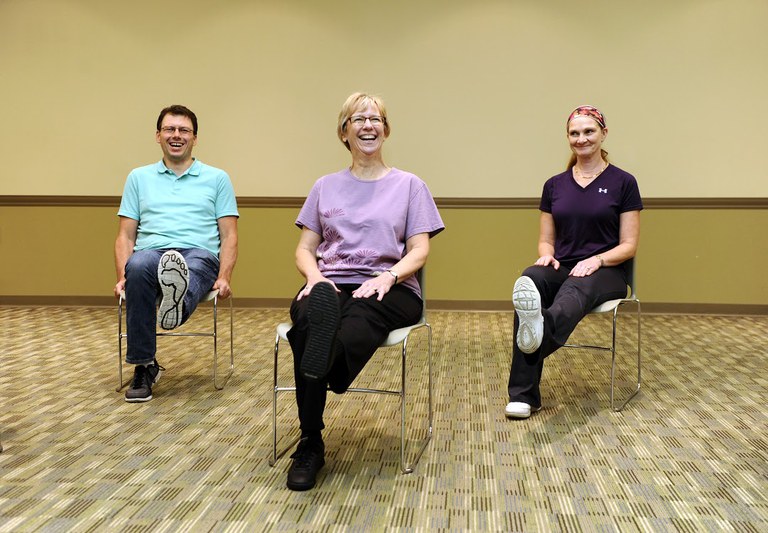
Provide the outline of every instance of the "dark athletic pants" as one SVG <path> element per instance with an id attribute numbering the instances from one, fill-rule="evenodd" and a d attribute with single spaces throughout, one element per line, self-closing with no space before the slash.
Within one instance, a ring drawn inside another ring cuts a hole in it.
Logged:
<path id="1" fill-rule="evenodd" d="M 627 293 L 627 278 L 623 267 L 602 267 L 589 276 L 580 278 L 567 276 L 570 270 L 561 264 L 560 269 L 556 270 L 551 266 L 530 266 L 521 275 L 531 277 L 541 295 L 542 311 L 544 319 L 544 332 L 542 344 L 538 350 L 530 355 L 520 351 L 516 341 L 519 324 L 517 314 L 514 318 L 513 353 L 508 389 L 510 401 L 527 403 L 534 407 L 541 406 L 540 384 L 544 359 L 567 342 L 568 338 L 582 318 L 587 315 L 592 308 L 606 301 L 626 297 Z"/>
<path id="2" fill-rule="evenodd" d="M 379 303 L 376 297 L 364 298 L 352 298 L 352 293 L 360 284 L 336 284 L 339 289 L 340 317 L 340 326 L 337 336 L 337 345 L 340 349 L 326 379 L 314 383 L 304 379 L 299 370 L 307 339 L 310 325 L 307 316 L 308 296 L 298 301 L 294 298 L 290 310 L 293 326 L 287 335 L 294 355 L 294 371 L 298 412 L 302 434 L 314 433 L 324 429 L 323 414 L 326 402 L 328 385 L 336 394 L 345 392 L 391 330 L 417 323 L 422 315 L 422 301 L 413 291 L 402 285 L 394 285 Z"/>

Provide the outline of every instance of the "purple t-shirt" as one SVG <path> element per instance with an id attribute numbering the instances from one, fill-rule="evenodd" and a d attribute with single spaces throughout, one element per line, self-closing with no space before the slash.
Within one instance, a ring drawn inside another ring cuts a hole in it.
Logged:
<path id="1" fill-rule="evenodd" d="M 570 169 L 549 179 L 544 186 L 539 210 L 553 215 L 555 227 L 555 258 L 565 266 L 571 268 L 580 261 L 596 254 L 602 253 L 618 245 L 620 236 L 620 214 L 625 212 L 644 209 L 636 180 L 632 175 L 613 165 L 609 165 L 602 173 L 584 188 L 577 184 Z"/>
<path id="2" fill-rule="evenodd" d="M 361 284 L 378 272 L 391 268 L 406 254 L 406 239 L 421 233 L 428 233 L 431 238 L 445 228 L 426 183 L 413 174 L 394 168 L 378 180 L 360 180 L 348 169 L 321 177 L 313 186 L 296 220 L 296 225 L 301 228 L 305 227 L 323 237 L 317 250 L 318 266 L 323 275 L 336 283 Z M 421 292 L 414 275 L 401 282 L 421 297 Z"/>

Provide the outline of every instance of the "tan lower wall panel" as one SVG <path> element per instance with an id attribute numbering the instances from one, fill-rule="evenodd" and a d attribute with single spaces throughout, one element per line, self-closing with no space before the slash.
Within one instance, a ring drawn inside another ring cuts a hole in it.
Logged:
<path id="1" fill-rule="evenodd" d="M 752 309 L 768 303 L 768 283 L 762 271 L 768 259 L 763 228 L 768 227 L 768 210 L 764 209 L 651 209 L 641 215 L 641 236 L 637 264 L 638 294 L 642 301 L 669 304 L 665 310 L 714 309 Z M 117 226 L 116 210 L 111 207 L 53 207 L 0 206 L 0 298 L 39 298 L 43 301 L 89 302 L 91 298 L 111 298 L 115 280 L 113 249 Z M 539 213 L 537 209 L 488 209 L 442 208 L 441 213 L 448 229 L 432 240 L 427 272 L 426 295 L 430 301 L 451 303 L 455 308 L 471 304 L 471 308 L 495 310 L 509 305 L 514 280 L 535 260 Z M 236 298 L 280 302 L 293 297 L 303 281 L 295 266 L 294 252 L 300 233 L 294 224 L 298 208 L 247 208 L 240 208 L 240 254 L 232 281 Z"/>

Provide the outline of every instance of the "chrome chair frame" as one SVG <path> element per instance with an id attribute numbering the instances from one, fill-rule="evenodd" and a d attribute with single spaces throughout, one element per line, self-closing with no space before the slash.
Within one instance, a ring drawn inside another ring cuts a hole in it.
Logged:
<path id="1" fill-rule="evenodd" d="M 432 357 L 432 329 L 426 318 L 426 301 L 423 297 L 424 302 L 421 319 L 416 324 L 391 331 L 379 348 L 393 347 L 402 344 L 401 355 L 401 369 L 400 390 L 361 388 L 349 388 L 346 392 L 391 395 L 400 396 L 400 420 L 401 424 L 400 445 L 400 469 L 403 474 L 408 474 L 412 473 L 430 441 L 433 433 L 433 380 Z M 406 414 L 407 406 L 406 383 L 406 373 L 408 341 L 411 333 L 419 328 L 426 328 L 428 344 L 427 355 L 428 423 L 426 436 L 409 464 L 406 460 Z M 296 392 L 296 386 L 279 386 L 278 379 L 279 345 L 281 340 L 287 341 L 287 334 L 293 325 L 289 322 L 278 324 L 276 331 L 274 354 L 272 409 L 272 424 L 273 434 L 271 455 L 269 459 L 269 465 L 274 466 L 279 459 L 298 442 L 299 436 L 292 439 L 290 443 L 278 452 L 277 445 L 277 402 L 278 394 L 282 392 Z M 422 293 L 424 297 L 423 273 L 418 275 Z"/>
<path id="2" fill-rule="evenodd" d="M 630 289 L 630 296 L 626 298 L 616 299 L 605 302 L 592 309 L 589 314 L 595 314 L 612 313 L 612 340 L 610 346 L 605 346 L 586 344 L 565 344 L 564 347 L 593 349 L 611 352 L 610 393 L 611 410 L 619 412 L 639 393 L 641 386 L 641 305 L 636 293 L 635 270 L 635 258 L 628 261 L 628 285 Z M 633 391 L 617 409 L 615 405 L 615 378 L 616 356 L 616 343 L 618 312 L 620 307 L 629 304 L 636 305 L 637 337 L 637 374 L 636 385 Z"/>
<path id="3" fill-rule="evenodd" d="M 156 332 L 157 337 L 211 337 L 213 341 L 213 381 L 215 389 L 222 390 L 233 373 L 234 369 L 234 321 L 233 296 L 229 296 L 229 312 L 230 348 L 229 367 L 221 385 L 218 381 L 218 314 L 219 290 L 213 290 L 206 294 L 201 303 L 211 301 L 213 302 L 213 329 L 209 332 Z M 130 379 L 123 381 L 123 339 L 127 339 L 127 333 L 123 333 L 123 305 L 126 300 L 124 291 L 121 291 L 118 303 L 118 382 L 117 393 L 129 383 Z"/>

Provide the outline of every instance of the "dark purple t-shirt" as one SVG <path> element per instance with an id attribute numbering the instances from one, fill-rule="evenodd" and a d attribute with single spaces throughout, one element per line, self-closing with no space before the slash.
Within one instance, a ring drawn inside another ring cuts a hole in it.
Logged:
<path id="1" fill-rule="evenodd" d="M 636 180 L 632 175 L 613 165 L 609 165 L 603 172 L 588 185 L 583 188 L 576 182 L 570 169 L 547 180 L 544 186 L 539 210 L 553 215 L 555 227 L 555 258 L 568 268 L 572 268 L 579 261 L 606 251 L 618 245 L 620 234 L 620 214 L 629 211 L 642 210 L 643 206 Z"/>

